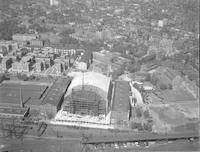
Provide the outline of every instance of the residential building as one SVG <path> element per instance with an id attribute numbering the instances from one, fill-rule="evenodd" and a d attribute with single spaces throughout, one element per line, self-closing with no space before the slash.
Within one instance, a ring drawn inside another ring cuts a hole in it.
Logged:
<path id="1" fill-rule="evenodd" d="M 37 39 L 35 40 L 31 40 L 30 42 L 30 46 L 39 47 L 44 47 L 44 41 L 42 40 Z"/>
<path id="2" fill-rule="evenodd" d="M 13 40 L 16 41 L 29 41 L 34 40 L 39 38 L 39 35 L 35 34 L 14 34 L 12 37 Z"/>
<path id="3" fill-rule="evenodd" d="M 29 67 L 30 63 L 28 62 L 16 62 L 12 64 L 12 71 L 15 72 L 19 72 L 17 73 L 22 72 L 30 72 L 30 65 Z"/>
<path id="4" fill-rule="evenodd" d="M 53 6 L 57 6 L 59 3 L 59 1 L 57 0 L 50 0 L 50 5 Z"/>

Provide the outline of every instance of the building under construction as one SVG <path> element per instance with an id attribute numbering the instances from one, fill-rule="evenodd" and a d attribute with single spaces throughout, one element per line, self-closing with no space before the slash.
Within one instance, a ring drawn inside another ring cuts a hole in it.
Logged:
<path id="1" fill-rule="evenodd" d="M 111 96 L 111 88 L 112 86 L 109 78 L 98 73 L 92 72 L 87 72 L 83 74 L 81 73 L 80 73 L 73 79 L 71 84 L 65 97 L 65 100 L 63 106 L 63 110 L 73 114 L 94 116 L 105 115 L 108 113 L 109 109 L 109 104 Z"/>
<path id="2" fill-rule="evenodd" d="M 67 97 L 68 102 L 64 110 L 71 112 L 69 113 L 84 115 L 91 115 L 96 116 L 107 113 L 106 112 L 106 102 L 96 93 L 95 92 L 84 89 L 85 90 L 74 90 L 73 88 L 71 95 Z"/>

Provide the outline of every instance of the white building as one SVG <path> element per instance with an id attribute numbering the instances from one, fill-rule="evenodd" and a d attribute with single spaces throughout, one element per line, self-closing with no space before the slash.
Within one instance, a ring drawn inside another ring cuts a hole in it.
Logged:
<path id="1" fill-rule="evenodd" d="M 59 3 L 59 1 L 57 0 L 50 0 L 50 5 L 53 6 L 57 6 Z"/>
<path id="2" fill-rule="evenodd" d="M 87 70 L 87 63 L 84 62 L 80 62 L 78 63 L 76 68 L 80 70 Z"/>

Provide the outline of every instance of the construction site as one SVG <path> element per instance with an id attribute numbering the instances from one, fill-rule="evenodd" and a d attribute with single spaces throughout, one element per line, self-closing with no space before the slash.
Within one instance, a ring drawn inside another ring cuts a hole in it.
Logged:
<path id="1" fill-rule="evenodd" d="M 71 123 L 75 123 L 73 125 L 78 125 L 76 124 L 84 125 L 84 123 L 93 125 L 94 124 L 105 124 L 109 125 L 110 102 L 111 101 L 112 89 L 112 83 L 110 79 L 110 78 L 98 73 L 92 72 L 73 72 L 75 73 L 71 73 L 71 74 L 73 78 L 71 83 L 65 95 L 63 104 L 61 109 L 56 115 L 54 120 L 52 120 L 52 123 L 57 124 L 55 123 L 59 124 L 72 125 Z M 90 126 L 85 125 L 88 127 Z"/>
<path id="2" fill-rule="evenodd" d="M 49 82 L 45 82 L 13 81 L 8 82 L 3 81 L 0 86 L 1 91 L 0 94 L 0 102 L 1 137 L 4 144 L 7 140 L 11 143 L 10 139 L 19 139 L 29 145 L 26 149 L 34 149 L 34 143 L 42 147 L 51 143 L 51 145 L 58 148 L 53 151 L 63 151 L 72 145 L 79 151 L 132 151 L 136 149 L 143 150 L 147 147 L 150 148 L 154 148 L 157 143 L 162 142 L 165 144 L 173 143 L 175 141 L 181 141 L 185 140 L 190 142 L 194 140 L 194 145 L 199 137 L 195 132 L 189 132 L 184 134 L 180 133 L 174 134 L 158 134 L 147 132 L 143 132 L 143 133 L 130 130 L 129 126 L 133 111 L 135 106 L 140 105 L 144 105 L 139 91 L 135 91 L 134 84 L 137 82 L 131 82 L 119 80 L 114 82 L 111 81 L 110 78 L 94 72 L 80 72 L 78 73 L 74 73 L 68 78 L 62 78 Z M 12 141 L 12 144 L 18 141 Z M 29 93 L 30 89 L 33 93 Z M 193 148 L 197 148 L 195 144 Z M 38 151 L 43 151 L 38 148 Z"/>
<path id="3" fill-rule="evenodd" d="M 98 116 L 106 113 L 106 106 L 105 102 L 99 95 L 94 92 L 88 90 L 87 91 L 85 87 L 84 90 L 74 90 L 73 88 L 71 95 L 67 97 L 68 102 L 66 106 L 64 107 L 64 111 L 68 111 L 73 114 L 87 115 Z"/>

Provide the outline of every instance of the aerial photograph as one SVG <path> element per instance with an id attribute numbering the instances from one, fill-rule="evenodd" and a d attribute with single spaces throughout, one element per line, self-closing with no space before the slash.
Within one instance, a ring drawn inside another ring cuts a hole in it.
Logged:
<path id="1" fill-rule="evenodd" d="M 155 152 L 196 152 L 200 151 L 200 135 L 199 58 L 199 17 L 200 0 L 0 0 L 0 152 Z"/>

